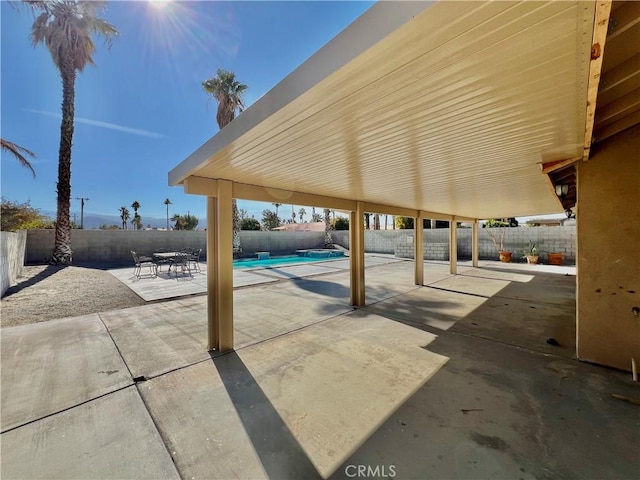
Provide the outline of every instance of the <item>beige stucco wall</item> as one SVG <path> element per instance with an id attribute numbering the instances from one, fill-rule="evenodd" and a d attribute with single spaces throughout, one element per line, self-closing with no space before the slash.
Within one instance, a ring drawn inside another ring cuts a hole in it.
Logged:
<path id="1" fill-rule="evenodd" d="M 640 365 L 640 316 L 635 316 L 632 311 L 633 307 L 640 307 L 640 125 L 617 135 L 597 146 L 588 162 L 578 162 L 578 224 L 577 327 L 577 354 L 580 359 L 586 360 L 630 371 L 632 356 Z"/>

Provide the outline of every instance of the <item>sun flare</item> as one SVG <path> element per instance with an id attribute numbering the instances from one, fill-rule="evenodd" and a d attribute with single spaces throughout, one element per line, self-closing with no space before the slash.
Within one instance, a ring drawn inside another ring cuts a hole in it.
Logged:
<path id="1" fill-rule="evenodd" d="M 147 0 L 149 4 L 153 7 L 161 10 L 162 9 L 166 8 L 171 2 L 171 0 Z"/>

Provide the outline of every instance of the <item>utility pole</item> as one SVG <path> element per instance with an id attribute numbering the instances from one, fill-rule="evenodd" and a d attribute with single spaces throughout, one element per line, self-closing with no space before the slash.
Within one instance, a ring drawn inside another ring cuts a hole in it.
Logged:
<path id="1" fill-rule="evenodd" d="M 73 214 L 73 220 L 74 224 L 78 225 L 77 224 L 77 214 L 75 211 Z"/>
<path id="2" fill-rule="evenodd" d="M 75 198 L 81 201 L 81 222 L 80 229 L 83 229 L 83 217 L 84 207 L 85 201 L 91 200 L 89 198 L 85 197 L 77 197 Z"/>

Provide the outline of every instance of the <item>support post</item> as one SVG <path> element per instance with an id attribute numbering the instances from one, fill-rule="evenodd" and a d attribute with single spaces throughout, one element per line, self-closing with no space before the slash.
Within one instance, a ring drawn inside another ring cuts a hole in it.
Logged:
<path id="1" fill-rule="evenodd" d="M 350 302 L 352 306 L 357 306 L 361 307 L 365 306 L 365 276 L 364 253 L 364 214 L 362 202 L 357 202 L 355 211 L 350 212 L 349 236 L 350 260 Z"/>
<path id="2" fill-rule="evenodd" d="M 475 219 L 472 225 L 472 266 L 476 268 L 478 267 L 479 253 L 479 240 L 478 219 Z"/>
<path id="3" fill-rule="evenodd" d="M 223 352 L 232 350 L 234 346 L 233 303 L 233 256 L 232 201 L 232 182 L 219 180 L 217 187 L 217 197 L 207 197 L 207 271 L 208 275 L 207 286 L 208 302 L 207 306 L 208 326 L 208 349 Z"/>
<path id="4" fill-rule="evenodd" d="M 424 241 L 423 218 L 422 214 L 419 213 L 414 222 L 414 272 L 415 284 L 422 286 L 424 283 L 424 247 L 423 245 Z"/>
<path id="5" fill-rule="evenodd" d="M 450 273 L 455 275 L 457 272 L 457 238 L 456 217 L 452 216 L 449 223 L 450 245 Z"/>

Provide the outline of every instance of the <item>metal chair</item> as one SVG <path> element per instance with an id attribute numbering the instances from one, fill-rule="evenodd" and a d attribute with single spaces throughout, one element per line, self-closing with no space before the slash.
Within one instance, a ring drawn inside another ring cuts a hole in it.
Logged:
<path id="1" fill-rule="evenodd" d="M 171 270 L 171 267 L 175 267 L 176 278 L 178 274 L 178 266 L 184 274 L 185 270 L 189 273 L 189 276 L 191 276 L 191 272 L 189 262 L 189 254 L 182 252 L 177 252 L 175 256 L 170 261 L 170 266 L 169 270 Z"/>
<path id="2" fill-rule="evenodd" d="M 132 256 L 134 260 L 134 276 L 140 279 L 142 267 L 148 267 L 150 270 L 150 275 L 157 276 L 157 264 L 155 263 L 153 258 L 146 256 L 139 256 L 135 251 L 131 251 Z"/>
<path id="3" fill-rule="evenodd" d="M 202 249 L 190 248 L 186 248 L 181 250 L 188 255 L 188 262 L 190 266 L 193 266 L 194 270 L 200 273 L 201 269 L 199 264 L 199 260 L 201 255 Z"/>
<path id="4" fill-rule="evenodd" d="M 154 260 L 152 260 L 156 263 L 158 272 L 161 272 L 161 266 L 167 264 L 165 265 L 170 265 L 171 261 L 171 259 L 167 258 L 158 258 L 154 256 Z M 157 253 L 167 253 L 171 251 L 171 250 L 164 248 L 160 248 L 155 250 L 154 255 Z"/>

